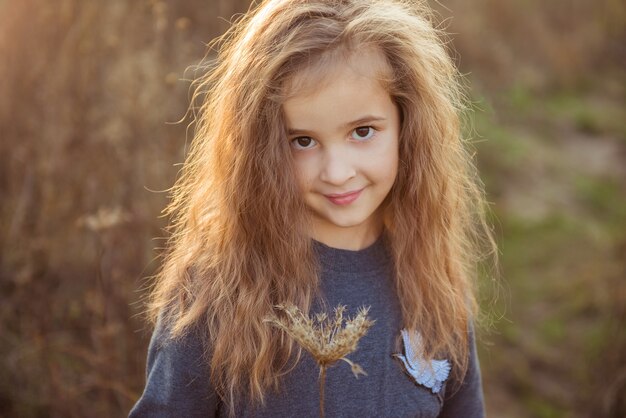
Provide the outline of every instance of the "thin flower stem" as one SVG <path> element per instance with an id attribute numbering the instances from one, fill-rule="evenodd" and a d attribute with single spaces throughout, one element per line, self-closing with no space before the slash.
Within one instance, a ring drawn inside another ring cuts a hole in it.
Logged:
<path id="1" fill-rule="evenodd" d="M 361 374 L 366 375 L 365 371 L 357 364 L 345 357 L 356 350 L 359 339 L 366 334 L 369 328 L 373 325 L 374 321 L 367 318 L 368 308 L 361 308 L 354 318 L 344 318 L 345 306 L 339 305 L 334 312 L 334 318 L 323 312 L 311 317 L 305 314 L 296 306 L 292 304 L 280 304 L 275 307 L 287 316 L 279 319 L 275 314 L 265 319 L 265 320 L 288 334 L 304 349 L 309 352 L 320 368 L 319 382 L 320 400 L 320 418 L 325 416 L 324 406 L 325 388 L 325 382 L 327 367 L 342 359 L 349 364 L 355 377 Z"/>
<path id="2" fill-rule="evenodd" d="M 321 365 L 320 368 L 320 375 L 319 379 L 320 381 L 319 385 L 320 397 L 320 418 L 324 418 L 324 390 L 325 384 L 326 370 L 326 366 Z"/>

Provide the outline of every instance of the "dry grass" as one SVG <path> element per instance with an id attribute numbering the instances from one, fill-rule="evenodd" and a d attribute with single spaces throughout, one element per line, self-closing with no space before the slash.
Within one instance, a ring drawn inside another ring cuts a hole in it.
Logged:
<path id="1" fill-rule="evenodd" d="M 284 331 L 312 356 L 320 368 L 319 386 L 320 390 L 320 417 L 324 417 L 324 387 L 327 368 L 341 359 L 349 364 L 356 379 L 361 374 L 367 375 L 361 366 L 349 360 L 346 356 L 357 349 L 358 341 L 364 336 L 375 321 L 369 320 L 367 316 L 369 308 L 361 308 L 353 319 L 344 318 L 345 306 L 340 305 L 335 308 L 333 318 L 324 312 L 316 314 L 314 319 L 306 315 L 295 306 L 290 304 L 276 306 L 277 309 L 285 314 L 281 319 L 277 316 L 267 319 L 268 322 Z"/>
<path id="2" fill-rule="evenodd" d="M 471 74 L 474 85 L 494 92 L 506 86 L 520 84 L 537 91 L 574 88 L 596 82 L 601 73 L 623 73 L 626 57 L 624 46 L 626 41 L 626 3 L 618 0 L 559 0 L 551 1 L 529 0 L 477 0 L 471 1 L 449 0 L 436 3 L 442 17 L 447 18 L 446 25 L 452 35 L 455 49 L 459 52 L 459 63 L 463 71 Z"/>

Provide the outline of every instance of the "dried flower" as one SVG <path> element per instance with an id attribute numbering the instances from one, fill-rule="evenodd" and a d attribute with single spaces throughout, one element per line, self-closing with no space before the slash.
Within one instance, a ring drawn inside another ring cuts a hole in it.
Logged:
<path id="1" fill-rule="evenodd" d="M 367 375 L 361 366 L 349 360 L 346 356 L 356 350 L 358 342 L 362 336 L 364 336 L 375 321 L 367 319 L 369 308 L 361 307 L 354 318 L 344 318 L 345 306 L 339 304 L 334 310 L 334 318 L 329 317 L 325 312 L 316 314 L 314 319 L 301 312 L 299 308 L 292 304 L 282 304 L 275 307 L 285 313 L 285 317 L 279 318 L 275 316 L 267 319 L 270 323 L 286 332 L 290 336 L 307 351 L 309 352 L 320 367 L 320 416 L 324 417 L 324 386 L 327 367 L 339 360 L 343 360 L 350 365 L 352 371 L 357 379 L 360 374 Z"/>
<path id="2" fill-rule="evenodd" d="M 117 225 L 131 220 L 131 215 L 119 207 L 109 208 L 101 207 L 95 214 L 85 215 L 78 219 L 76 223 L 78 226 L 83 227 L 96 232 L 100 232 L 104 230 L 109 229 Z"/>

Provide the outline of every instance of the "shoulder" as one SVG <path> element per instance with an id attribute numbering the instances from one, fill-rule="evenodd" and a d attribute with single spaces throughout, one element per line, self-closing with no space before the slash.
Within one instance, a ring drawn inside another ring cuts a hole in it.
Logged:
<path id="1" fill-rule="evenodd" d="M 447 388 L 445 395 L 443 408 L 440 417 L 455 417 L 459 416 L 480 418 L 485 416 L 481 374 L 479 362 L 477 354 L 475 330 L 473 323 L 470 323 L 468 330 L 468 365 L 467 370 L 463 377 L 462 381 L 456 382 Z"/>
<path id="2" fill-rule="evenodd" d="M 162 417 L 177 416 L 214 416 L 218 403 L 218 398 L 211 384 L 207 344 L 199 327 L 193 327 L 180 336 L 173 336 L 170 328 L 162 318 L 158 319 L 148 349 L 146 377 L 146 385 L 142 395 L 131 412 L 130 417 L 158 416 Z"/>

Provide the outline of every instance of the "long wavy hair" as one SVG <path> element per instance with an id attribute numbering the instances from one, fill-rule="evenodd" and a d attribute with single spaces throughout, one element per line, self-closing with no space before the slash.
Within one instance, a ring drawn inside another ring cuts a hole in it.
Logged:
<path id="1" fill-rule="evenodd" d="M 464 375 L 468 362 L 468 326 L 476 310 L 473 284 L 478 260 L 495 250 L 495 244 L 485 219 L 484 193 L 466 141 L 460 134 L 464 102 L 459 75 L 446 47 L 446 35 L 435 26 L 432 11 L 424 1 L 364 0 L 267 0 L 243 16 L 214 44 L 219 51 L 204 75 L 196 81 L 195 99 L 202 99 L 195 113 L 196 131 L 180 176 L 172 190 L 171 202 L 164 212 L 172 218 L 167 249 L 150 298 L 150 312 L 166 321 L 174 339 L 198 325 L 207 337 L 212 384 L 233 411 L 235 397 L 242 394 L 262 403 L 267 389 L 278 388 L 281 375 L 300 357 L 291 340 L 263 322 L 277 303 L 291 302 L 308 312 L 318 289 L 318 266 L 308 232 L 309 214 L 297 187 L 282 109 L 287 86 L 295 75 L 319 66 L 338 50 L 355 51 L 362 46 L 375 47 L 385 55 L 391 73 L 385 77 L 385 86 L 401 113 L 398 177 L 385 203 L 385 224 L 395 267 L 395 279 L 405 327 L 419 330 L 424 337 L 427 358 L 446 352 L 458 379 Z"/>

